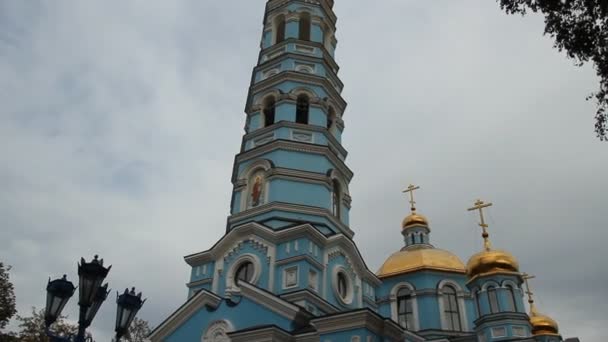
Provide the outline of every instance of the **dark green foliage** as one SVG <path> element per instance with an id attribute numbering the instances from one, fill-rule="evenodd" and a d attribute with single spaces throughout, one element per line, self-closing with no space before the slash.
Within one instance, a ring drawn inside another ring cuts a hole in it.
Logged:
<path id="1" fill-rule="evenodd" d="M 45 330 L 44 309 L 38 310 L 32 307 L 32 315 L 29 317 L 22 317 L 18 315 L 17 318 L 20 330 L 17 335 L 20 342 L 47 342 L 50 340 L 46 335 Z M 64 321 L 65 317 L 60 317 L 51 327 L 52 332 L 57 335 L 66 337 L 77 333 L 78 329 L 77 325 Z"/>
<path id="2" fill-rule="evenodd" d="M 579 66 L 589 62 L 593 63 L 597 74 L 600 79 L 600 85 L 598 91 L 590 95 L 588 99 L 595 98 L 597 105 L 595 131 L 599 139 L 603 141 L 608 141 L 608 0 L 498 0 L 502 9 L 509 14 L 520 14 L 524 15 L 529 11 L 543 14 L 545 18 L 545 33 L 555 39 L 555 47 L 561 51 L 565 51 L 568 56 L 576 61 Z"/>
<path id="3" fill-rule="evenodd" d="M 147 336 L 152 332 L 147 321 L 135 317 L 128 330 L 128 333 L 125 339 L 130 342 L 143 342 L 147 341 Z"/>
<path id="4" fill-rule="evenodd" d="M 11 268 L 10 266 L 6 266 L 0 261 L 0 330 L 4 329 L 10 320 L 16 313 L 16 303 L 14 291 L 14 287 L 9 278 L 9 272 Z"/>

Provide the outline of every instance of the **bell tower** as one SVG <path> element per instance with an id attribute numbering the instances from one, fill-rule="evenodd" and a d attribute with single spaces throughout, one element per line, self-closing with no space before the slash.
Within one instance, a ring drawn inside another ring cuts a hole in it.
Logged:
<path id="1" fill-rule="evenodd" d="M 307 221 L 324 235 L 344 234 L 350 238 L 354 235 L 349 226 L 350 197 L 348 189 L 353 173 L 345 164 L 347 153 L 341 143 L 344 126 L 343 115 L 347 105 L 341 95 L 343 85 L 338 76 L 339 67 L 333 58 L 337 43 L 335 36 L 336 17 L 333 11 L 333 0 L 302 1 L 269 0 L 266 5 L 260 55 L 252 76 L 245 109 L 246 123 L 240 152 L 235 159 L 232 178 L 233 188 L 231 211 L 227 225 L 228 232 L 237 226 L 253 221 L 278 230 Z"/>

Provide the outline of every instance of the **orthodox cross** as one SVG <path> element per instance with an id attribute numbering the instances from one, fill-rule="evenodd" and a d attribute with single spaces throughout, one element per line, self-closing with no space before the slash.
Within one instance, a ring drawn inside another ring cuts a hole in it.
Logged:
<path id="1" fill-rule="evenodd" d="M 415 190 L 419 190 L 420 188 L 419 186 L 415 186 L 410 184 L 407 189 L 402 192 L 405 193 L 409 193 L 410 197 L 410 202 L 409 200 L 411 207 L 411 211 L 414 212 L 416 211 L 415 203 L 416 205 L 416 203 L 414 199 L 414 192 Z"/>
<path id="2" fill-rule="evenodd" d="M 480 221 L 479 225 L 482 229 L 483 233 L 482 232 L 482 236 L 484 240 L 484 245 L 485 249 L 489 251 L 491 248 L 491 244 L 489 240 L 489 235 L 487 229 L 489 227 L 485 222 L 484 216 L 483 213 L 483 209 L 489 207 L 493 205 L 492 203 L 486 203 L 482 200 L 478 199 L 475 203 L 474 207 L 468 209 L 468 211 L 480 210 L 479 211 L 480 217 Z"/>
<path id="3" fill-rule="evenodd" d="M 525 292 L 528 296 L 528 302 L 531 304 L 529 305 L 533 305 L 534 302 L 533 297 L 533 293 L 530 289 L 529 280 L 534 278 L 536 277 L 525 273 L 522 274 L 522 280 L 523 278 L 526 288 L 526 292 Z"/>

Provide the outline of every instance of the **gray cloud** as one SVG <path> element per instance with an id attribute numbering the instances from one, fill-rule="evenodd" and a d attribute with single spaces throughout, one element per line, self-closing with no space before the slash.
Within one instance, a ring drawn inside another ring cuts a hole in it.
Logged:
<path id="1" fill-rule="evenodd" d="M 0 259 L 14 266 L 12 274 L 22 315 L 32 306 L 43 307 L 45 279 L 67 273 L 75 280 L 75 261 L 98 253 L 114 265 L 109 280 L 114 290 L 136 285 L 150 298 L 140 315 L 156 325 L 185 300 L 188 270 L 181 256 L 208 248 L 223 235 L 230 199 L 230 177 L 234 153 L 238 152 L 245 119 L 243 109 L 251 72 L 258 53 L 264 1 L 213 2 L 209 1 L 135 1 L 65 2 L 0 2 L 0 189 Z M 586 341 L 598 341 L 608 308 L 600 299 L 607 281 L 603 243 L 608 238 L 602 201 L 608 182 L 600 171 L 608 167 L 607 148 L 592 137 L 593 105 L 583 100 L 597 85 L 591 68 L 576 68 L 542 36 L 542 18 L 506 17 L 492 1 L 449 2 L 385 1 L 380 5 L 356 0 L 336 2 L 339 34 L 338 60 L 349 106 L 344 141 L 350 152 L 348 163 L 356 175 L 351 187 L 353 206 L 351 222 L 359 247 L 374 271 L 400 245 L 399 224 L 408 207 L 399 190 L 411 181 L 420 184 L 419 209 L 431 218 L 433 244 L 455 252 L 464 260 L 482 247 L 474 216 L 464 210 L 479 196 L 496 203 L 490 212 L 492 240 L 496 246 L 508 250 L 518 257 L 524 269 L 539 276 L 534 283 L 541 310 L 554 316 L 566 336 L 579 336 Z M 100 340 L 110 339 L 115 305 L 108 300 L 94 325 Z M 76 317 L 75 301 L 69 305 L 71 317 Z"/>

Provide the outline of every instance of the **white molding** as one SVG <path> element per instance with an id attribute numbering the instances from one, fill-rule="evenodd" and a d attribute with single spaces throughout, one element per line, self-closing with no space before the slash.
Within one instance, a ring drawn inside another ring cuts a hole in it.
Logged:
<path id="1" fill-rule="evenodd" d="M 242 225 L 235 227 L 227 234 L 210 250 L 189 255 L 184 257 L 185 261 L 192 266 L 214 261 L 216 262 L 216 272 L 221 269 L 221 262 L 218 266 L 218 258 L 222 258 L 225 253 L 240 241 L 253 237 L 268 247 L 268 255 L 275 259 L 276 255 L 276 246 L 281 242 L 287 241 L 291 239 L 295 236 L 305 236 L 314 242 L 323 249 L 323 264 L 328 265 L 328 251 L 334 247 L 342 247 L 352 262 L 352 266 L 356 269 L 359 276 L 372 285 L 377 287 L 383 282 L 371 271 L 365 265 L 365 263 L 352 240 L 343 235 L 338 234 L 330 237 L 326 237 L 311 225 L 306 223 L 298 226 L 278 231 L 265 227 L 255 222 L 249 222 Z M 326 279 L 323 279 L 323 284 L 327 284 Z"/>
<path id="2" fill-rule="evenodd" d="M 354 279 L 351 278 L 350 274 L 344 266 L 340 265 L 336 265 L 332 270 L 332 286 L 334 294 L 339 303 L 346 306 L 353 304 L 354 296 Z M 346 278 L 347 291 L 346 296 L 342 297 L 343 296 L 339 293 L 338 284 L 338 275 L 341 274 Z"/>
<path id="3" fill-rule="evenodd" d="M 285 290 L 289 289 L 296 288 L 299 286 L 300 279 L 299 274 L 299 267 L 300 266 L 296 265 L 294 266 L 290 266 L 283 269 L 282 285 L 282 289 Z M 291 285 L 290 286 L 287 282 L 287 278 L 288 274 L 292 270 L 295 274 L 295 281 L 296 282 Z"/>
<path id="4" fill-rule="evenodd" d="M 152 332 L 149 336 L 149 339 L 153 342 L 160 342 L 169 335 L 176 329 L 184 323 L 194 314 L 199 310 L 207 306 L 214 308 L 218 307 L 222 300 L 222 298 L 206 290 L 201 290 L 196 294 L 187 302 L 181 307 L 173 313 L 163 322 L 156 328 Z"/>
<path id="5" fill-rule="evenodd" d="M 230 342 L 230 339 L 227 334 L 232 331 L 234 331 L 234 327 L 232 323 L 228 320 L 217 320 L 210 324 L 205 332 L 201 338 L 201 342 Z M 223 336 L 217 336 L 219 332 Z"/>
<path id="6" fill-rule="evenodd" d="M 258 282 L 262 273 L 262 265 L 260 260 L 258 256 L 254 254 L 249 253 L 245 253 L 240 255 L 237 259 L 233 261 L 231 265 L 226 274 L 226 292 L 238 292 L 240 286 L 237 285 L 235 281 L 235 273 L 241 265 L 247 262 L 251 262 L 254 267 L 254 273 L 251 278 L 250 283 L 255 284 Z"/>
<path id="7" fill-rule="evenodd" d="M 443 330 L 449 330 L 445 315 L 444 296 L 442 290 L 444 286 L 449 285 L 453 287 L 456 291 L 457 300 L 459 312 L 461 327 L 461 331 L 469 331 L 467 313 L 466 308 L 464 291 L 460 285 L 454 281 L 449 279 L 445 279 L 440 281 L 437 287 L 437 295 L 441 322 L 441 326 Z"/>
<path id="8" fill-rule="evenodd" d="M 393 286 L 390 292 L 389 301 L 390 299 L 391 313 L 391 317 L 395 322 L 399 323 L 398 312 L 398 308 L 397 293 L 403 288 L 407 288 L 411 291 L 411 295 L 414 324 L 414 327 L 408 327 L 408 329 L 415 331 L 420 330 L 418 305 L 417 301 L 416 290 L 412 284 L 408 282 L 400 282 Z"/>

